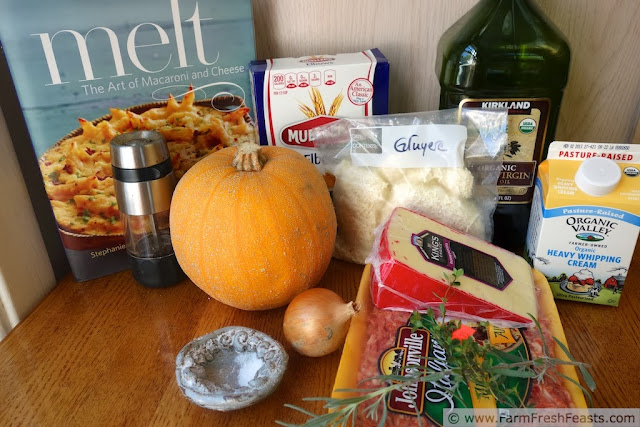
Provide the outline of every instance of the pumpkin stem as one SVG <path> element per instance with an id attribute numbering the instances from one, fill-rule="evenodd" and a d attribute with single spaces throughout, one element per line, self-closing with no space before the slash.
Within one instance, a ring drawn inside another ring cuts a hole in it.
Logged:
<path id="1" fill-rule="evenodd" d="M 253 143 L 243 143 L 238 145 L 236 154 L 232 162 L 232 166 L 236 167 L 237 171 L 260 171 L 266 161 L 266 160 L 260 151 L 260 145 Z"/>

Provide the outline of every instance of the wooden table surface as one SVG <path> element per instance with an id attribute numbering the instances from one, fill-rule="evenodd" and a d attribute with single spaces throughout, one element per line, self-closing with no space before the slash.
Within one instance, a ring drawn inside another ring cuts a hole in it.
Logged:
<path id="1" fill-rule="evenodd" d="M 79 284 L 70 277 L 65 278 L 39 306 L 0 343 L 0 425 L 176 425 L 251 426 L 274 425 L 274 421 L 303 422 L 306 417 L 284 407 L 285 402 L 300 405 L 302 397 L 330 395 L 341 352 L 317 359 L 300 356 L 285 342 L 282 331 L 283 309 L 259 312 L 247 312 L 231 308 L 215 301 L 188 281 L 166 289 L 148 289 L 136 283 L 128 271 Z M 176 384 L 174 371 L 176 354 L 190 340 L 219 328 L 231 325 L 247 326 L 264 332 L 284 343 L 290 358 L 284 379 L 273 395 L 251 407 L 228 414 L 203 409 L 187 401 Z M 595 407 L 639 407 L 640 401 L 640 250 L 637 250 L 619 308 L 564 301 L 557 301 L 570 348 L 576 358 L 593 365 L 592 373 L 598 385 L 594 397 Z M 335 290 L 347 300 L 355 297 L 362 270 L 360 266 L 333 260 L 320 285 Z M 321 411 L 321 404 L 304 403 L 306 408 Z"/>

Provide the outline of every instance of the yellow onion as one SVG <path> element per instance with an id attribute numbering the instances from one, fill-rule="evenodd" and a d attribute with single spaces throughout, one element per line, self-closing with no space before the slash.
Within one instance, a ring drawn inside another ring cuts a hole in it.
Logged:
<path id="1" fill-rule="evenodd" d="M 312 288 L 296 296 L 289 305 L 285 313 L 283 329 L 286 338 L 297 352 L 307 356 L 316 357 L 324 356 L 338 349 L 344 342 L 349 327 L 350 319 L 360 310 L 356 302 L 345 303 L 343 299 L 333 291 L 323 288 Z"/>

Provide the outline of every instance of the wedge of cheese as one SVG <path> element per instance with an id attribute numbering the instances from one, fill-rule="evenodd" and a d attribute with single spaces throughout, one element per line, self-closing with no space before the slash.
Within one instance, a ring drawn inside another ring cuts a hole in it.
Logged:
<path id="1" fill-rule="evenodd" d="M 476 319 L 498 320 L 528 324 L 532 322 L 530 315 L 537 316 L 537 309 L 534 282 L 530 267 L 524 259 L 510 252 L 473 237 L 457 231 L 404 208 L 396 208 L 383 227 L 376 243 L 376 254 L 370 258 L 373 266 L 372 287 L 373 302 L 379 308 L 410 310 L 436 309 L 445 297 L 447 311 L 454 316 Z M 454 268 L 463 269 L 464 273 L 458 280 L 460 284 L 452 287 L 444 274 L 451 276 Z"/>
<path id="2" fill-rule="evenodd" d="M 407 331 L 413 331 L 410 318 L 411 314 L 388 310 L 380 310 L 373 305 L 370 291 L 371 267 L 366 265 L 356 300 L 362 309 L 352 318 L 333 388 L 332 397 L 343 399 L 361 396 L 354 388 L 367 388 L 372 384 L 365 379 L 385 373 L 385 366 L 392 366 L 384 356 L 393 353 L 398 354 L 404 350 L 422 350 L 421 355 L 430 353 L 426 345 L 419 349 L 415 340 L 403 340 Z M 506 380 L 520 384 L 519 391 L 523 397 L 522 406 L 543 408 L 548 407 L 587 408 L 583 392 L 577 385 L 580 381 L 574 366 L 557 364 L 557 370 L 565 377 L 540 382 L 522 378 L 514 378 Z M 559 344 L 549 336 L 555 337 L 563 346 L 568 347 L 563 329 L 551 291 L 545 277 L 537 271 L 533 271 L 537 302 L 539 309 L 539 319 L 548 348 L 544 350 L 549 356 L 568 361 L 568 357 Z M 442 417 L 442 399 L 419 399 L 415 402 L 421 407 L 402 412 L 402 395 L 394 402 L 391 395 L 386 408 L 388 412 L 387 423 L 391 425 L 414 426 L 443 425 L 433 417 Z M 513 338 L 520 337 L 530 360 L 541 356 L 543 351 L 541 336 L 535 324 L 525 328 L 512 330 L 504 334 L 489 333 L 489 341 L 503 351 L 518 351 L 518 345 L 508 345 Z M 464 402 L 454 400 L 455 408 L 482 408 L 495 407 L 495 402 L 477 401 L 472 393 Z M 356 426 L 378 425 L 363 411 L 357 415 Z M 408 358 L 404 357 L 398 360 L 400 368 L 408 367 Z M 429 384 L 420 386 L 424 396 Z M 421 414 L 421 424 L 417 421 L 416 411 Z M 429 340 L 423 340 L 424 345 Z M 467 325 L 475 326 L 472 322 Z"/>

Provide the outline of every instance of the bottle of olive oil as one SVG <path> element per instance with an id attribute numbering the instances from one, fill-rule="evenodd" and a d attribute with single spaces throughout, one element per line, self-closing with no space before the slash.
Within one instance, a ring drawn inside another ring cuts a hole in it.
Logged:
<path id="1" fill-rule="evenodd" d="M 524 247 L 537 165 L 545 158 L 548 146 L 554 137 L 563 91 L 568 79 L 570 49 L 564 37 L 529 0 L 481 0 L 477 5 L 445 32 L 439 42 L 436 69 L 441 87 L 440 108 L 509 108 L 508 130 L 509 138 L 503 159 L 503 168 L 498 181 L 499 202 L 494 217 L 494 243 L 519 254 Z"/>

